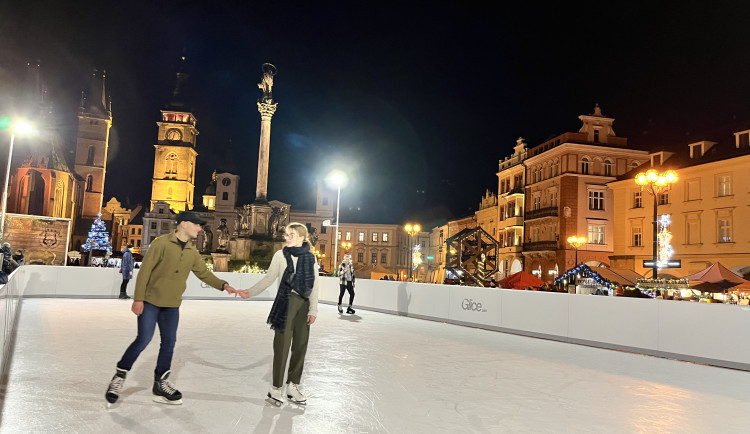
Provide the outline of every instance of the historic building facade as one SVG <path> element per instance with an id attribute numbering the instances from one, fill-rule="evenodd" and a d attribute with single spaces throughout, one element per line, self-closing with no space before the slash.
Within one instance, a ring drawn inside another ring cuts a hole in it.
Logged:
<path id="1" fill-rule="evenodd" d="M 523 138 L 519 138 L 516 143 L 513 154 L 499 162 L 498 181 L 498 205 L 497 230 L 493 236 L 500 244 L 498 263 L 498 280 L 515 273 L 523 269 L 523 262 L 522 249 L 524 233 L 525 175 L 524 161 L 527 157 L 526 145 Z"/>
<path id="2" fill-rule="evenodd" d="M 669 215 L 671 222 L 669 229 L 672 235 L 673 259 L 681 260 L 681 267 L 665 269 L 659 272 L 679 277 L 695 273 L 717 262 L 742 275 L 750 273 L 750 234 L 742 229 L 742 223 L 750 220 L 750 129 L 741 125 L 734 131 L 722 131 L 708 135 L 703 139 L 663 150 L 653 151 L 643 164 L 608 184 L 614 195 L 614 221 L 616 226 L 612 266 L 634 269 L 639 274 L 651 276 L 651 269 L 643 266 L 643 260 L 651 260 L 653 255 L 653 204 L 656 199 L 658 216 Z M 655 198 L 635 184 L 634 178 L 637 173 L 652 168 L 660 172 L 671 169 L 678 172 L 678 181 L 666 192 Z"/>
<path id="3" fill-rule="evenodd" d="M 615 119 L 603 116 L 600 108 L 596 106 L 593 114 L 578 116 L 583 124 L 577 133 L 570 132 L 560 135 L 530 149 L 524 163 L 526 180 L 523 253 L 525 271 L 532 273 L 546 281 L 551 281 L 560 273 L 575 266 L 576 251 L 566 241 L 569 236 L 585 236 L 588 243 L 577 251 L 578 261 L 594 265 L 602 264 L 609 265 L 609 256 L 614 252 L 614 196 L 607 183 L 638 166 L 648 159 L 648 152 L 629 148 L 626 138 L 617 136 L 611 127 Z"/>

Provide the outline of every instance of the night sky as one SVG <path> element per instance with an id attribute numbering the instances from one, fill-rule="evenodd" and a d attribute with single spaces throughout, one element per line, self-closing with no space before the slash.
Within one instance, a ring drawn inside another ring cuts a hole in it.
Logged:
<path id="1" fill-rule="evenodd" d="M 26 59 L 40 60 L 61 132 L 72 150 L 76 108 L 93 66 L 106 70 L 114 117 L 104 201 L 114 196 L 127 205 L 148 204 L 159 111 L 169 102 L 178 58 L 186 48 L 193 111 L 198 120 L 196 204 L 215 170 L 239 173 L 241 203 L 254 200 L 260 121 L 256 106 L 262 63 L 271 62 L 278 68 L 272 95 L 278 104 L 271 131 L 269 198 L 289 202 L 297 209 L 313 209 L 315 182 L 332 166 L 348 171 L 352 180 L 342 192 L 342 220 L 400 224 L 412 219 L 429 226 L 474 213 L 486 189 L 497 191 L 497 161 L 509 155 L 519 135 L 533 146 L 551 137 L 580 127 L 579 115 L 592 113 L 597 102 L 614 121 L 614 131 L 639 149 L 688 140 L 696 132 L 750 116 L 750 34 L 747 30 L 750 4 L 709 7 L 682 1 L 678 8 L 579 2 L 556 5 L 498 3 L 492 10 L 476 1 L 437 7 L 438 2 L 354 2 L 349 6 L 304 1 L 303 6 L 281 6 L 276 2 L 48 2 L 3 0 L 0 7 L 0 107 L 11 114 L 18 101 L 13 95 Z"/>

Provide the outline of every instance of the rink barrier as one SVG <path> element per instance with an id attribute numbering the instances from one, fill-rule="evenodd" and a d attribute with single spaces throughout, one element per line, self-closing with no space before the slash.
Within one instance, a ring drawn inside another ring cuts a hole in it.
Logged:
<path id="1" fill-rule="evenodd" d="M 360 279 L 356 281 L 354 309 L 368 310 L 571 343 L 750 371 L 750 346 L 739 343 L 738 338 L 750 323 L 750 306 L 697 303 L 677 301 L 585 295 Z M 80 267 L 22 266 L 13 277 L 16 293 L 25 298 L 44 297 L 117 298 L 122 277 L 115 269 Z M 207 286 L 191 275 L 188 280 L 184 299 L 228 299 L 227 295 Z M 338 278 L 321 276 L 319 302 L 326 304 L 337 304 L 339 292 Z M 238 289 L 249 287 L 261 279 L 262 275 L 234 273 L 215 273 Z M 276 284 L 251 300 L 274 300 Z M 127 289 L 131 296 L 135 285 L 133 280 Z M 343 298 L 343 306 L 348 305 L 348 293 Z"/>

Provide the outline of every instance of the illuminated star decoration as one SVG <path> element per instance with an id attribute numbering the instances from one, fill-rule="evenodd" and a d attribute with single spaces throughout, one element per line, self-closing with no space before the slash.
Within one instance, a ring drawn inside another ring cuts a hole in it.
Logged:
<path id="1" fill-rule="evenodd" d="M 660 229 L 657 236 L 658 240 L 658 251 L 657 268 L 665 268 L 669 259 L 670 259 L 674 252 L 671 245 L 672 233 L 668 230 L 671 223 L 671 219 L 669 214 L 665 214 L 660 217 L 659 222 Z"/>
<path id="2" fill-rule="evenodd" d="M 418 244 L 414 246 L 414 250 L 412 256 L 412 264 L 413 270 L 416 270 L 421 263 L 422 263 L 421 252 L 421 245 Z"/>

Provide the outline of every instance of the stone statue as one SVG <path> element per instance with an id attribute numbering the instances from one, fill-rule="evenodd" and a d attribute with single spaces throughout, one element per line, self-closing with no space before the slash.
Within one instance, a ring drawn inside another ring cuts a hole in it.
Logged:
<path id="1" fill-rule="evenodd" d="M 319 238 L 316 227 L 311 227 L 309 232 L 308 237 L 312 246 L 312 247 L 316 246 Z"/>
<path id="2" fill-rule="evenodd" d="M 213 234 L 211 230 L 209 225 L 205 225 L 207 226 L 204 226 L 204 235 L 202 252 L 210 252 L 212 248 L 213 240 Z"/>
<path id="3" fill-rule="evenodd" d="M 268 226 L 267 233 L 269 237 L 272 237 L 284 230 L 288 212 L 288 206 L 285 205 L 281 207 L 273 207 L 271 213 Z"/>
<path id="4" fill-rule="evenodd" d="M 251 206 L 246 204 L 243 208 L 240 221 L 240 227 L 241 231 L 245 232 L 249 231 L 250 227 L 250 220 L 252 212 Z"/>
<path id="5" fill-rule="evenodd" d="M 226 251 L 229 239 L 229 231 L 224 221 L 223 220 L 218 228 L 218 237 L 219 245 L 217 251 Z"/>
<path id="6" fill-rule="evenodd" d="M 261 81 L 258 86 L 263 92 L 263 94 L 259 101 L 260 102 L 271 103 L 273 100 L 272 96 L 273 78 L 277 73 L 277 70 L 275 66 L 269 63 L 264 63 L 262 66 L 263 75 Z"/>

